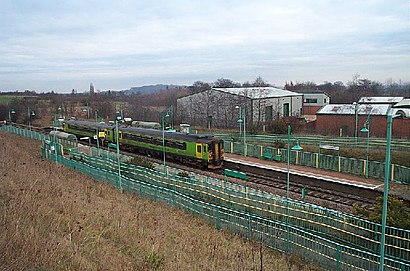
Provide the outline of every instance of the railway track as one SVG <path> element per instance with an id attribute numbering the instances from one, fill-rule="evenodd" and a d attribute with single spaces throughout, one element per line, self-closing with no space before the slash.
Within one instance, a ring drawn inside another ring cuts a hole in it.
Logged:
<path id="1" fill-rule="evenodd" d="M 305 190 L 305 201 L 326 207 L 338 210 L 351 212 L 354 203 L 360 206 L 367 207 L 377 202 L 377 198 L 383 194 L 379 191 L 363 187 L 338 183 L 330 182 L 306 176 L 296 175 L 291 172 L 289 185 L 290 197 L 294 199 L 303 200 L 302 194 L 302 190 Z M 250 182 L 272 189 L 278 193 L 285 196 L 286 192 L 287 172 L 276 171 L 240 164 L 225 161 L 225 167 L 230 169 L 237 170 L 240 166 L 240 170 L 246 173 Z"/>
<path id="2" fill-rule="evenodd" d="M 289 187 L 290 197 L 293 199 L 302 200 L 325 207 L 351 213 L 354 204 L 364 207 L 368 207 L 377 201 L 377 197 L 383 195 L 378 191 L 357 187 L 325 182 L 325 181 L 300 176 L 292 175 Z M 247 185 L 251 187 L 286 196 L 287 185 L 286 184 L 286 173 L 237 164 L 231 161 L 225 161 L 225 168 L 235 170 L 239 170 L 247 174 Z M 193 172 L 199 174 L 221 179 L 224 178 L 223 174 L 223 170 L 218 170 L 210 171 L 179 164 L 171 161 L 167 161 L 167 165 L 188 172 Z M 29 129 L 44 134 L 48 134 L 52 129 L 51 127 L 43 128 L 19 124 L 14 126 L 25 129 Z M 133 153 L 121 151 L 124 154 L 141 157 L 156 163 L 162 164 L 162 159 L 151 158 Z M 244 184 L 243 180 L 233 178 L 229 177 L 229 181 Z M 305 197 L 301 196 L 304 189 Z"/>
<path id="3" fill-rule="evenodd" d="M 304 179 L 299 177 L 292 176 L 291 183 L 289 189 L 291 199 L 303 200 L 302 195 L 302 190 L 305 189 L 305 201 L 311 203 L 341 211 L 351 213 L 353 204 L 363 207 L 369 207 L 377 201 L 377 197 L 381 195 L 380 192 L 362 188 L 346 187 L 344 189 L 342 185 L 327 184 L 322 181 L 314 180 L 308 178 Z M 262 172 L 251 168 L 241 168 L 243 172 L 247 174 L 247 186 L 280 195 L 286 196 L 286 175 L 271 171 Z M 215 178 L 224 179 L 223 170 L 218 170 L 210 171 L 191 167 L 168 161 L 167 166 L 173 167 L 183 171 L 195 173 Z M 229 162 L 225 168 L 237 170 L 239 165 Z M 244 180 L 229 177 L 227 180 L 244 185 Z M 151 161 L 162 164 L 162 160 L 154 158 L 149 158 Z M 136 155 L 132 153 L 126 153 L 129 155 Z"/>

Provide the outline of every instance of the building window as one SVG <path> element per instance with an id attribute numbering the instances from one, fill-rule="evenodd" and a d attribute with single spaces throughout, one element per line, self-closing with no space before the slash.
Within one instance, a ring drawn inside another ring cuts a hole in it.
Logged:
<path id="1" fill-rule="evenodd" d="M 324 99 L 324 103 L 326 104 L 327 103 L 327 99 L 325 97 Z"/>
<path id="2" fill-rule="evenodd" d="M 283 106 L 283 116 L 285 117 L 289 117 L 289 103 L 284 103 Z"/>
<path id="3" fill-rule="evenodd" d="M 272 105 L 270 106 L 266 106 L 265 109 L 265 120 L 267 121 L 271 121 L 273 117 L 273 109 Z"/>
<path id="4" fill-rule="evenodd" d="M 304 99 L 304 103 L 317 103 L 317 99 L 315 98 L 306 98 L 308 99 Z M 326 104 L 326 100 L 325 98 L 325 102 Z"/>

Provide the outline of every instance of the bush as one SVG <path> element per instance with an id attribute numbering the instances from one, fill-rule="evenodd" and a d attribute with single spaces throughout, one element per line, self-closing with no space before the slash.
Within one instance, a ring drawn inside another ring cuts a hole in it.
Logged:
<path id="1" fill-rule="evenodd" d="M 387 222 L 387 225 L 404 229 L 410 229 L 410 213 L 407 206 L 405 205 L 403 201 L 393 196 L 389 196 L 388 199 Z M 379 197 L 377 203 L 373 205 L 370 209 L 356 205 L 353 206 L 353 213 L 358 216 L 363 217 L 371 221 L 382 224 L 383 197 Z"/>
<path id="2" fill-rule="evenodd" d="M 180 171 L 180 173 L 179 171 L 177 175 L 180 177 L 187 178 L 189 178 L 190 177 L 188 173 L 184 171 Z"/>
<path id="3" fill-rule="evenodd" d="M 154 169 L 154 164 L 150 161 L 146 159 L 138 157 L 134 157 L 129 163 L 135 165 L 151 169 Z"/>
<path id="4" fill-rule="evenodd" d="M 282 120 L 274 120 L 268 124 L 266 128 L 268 132 L 270 132 L 276 134 L 286 134 L 287 132 L 287 127 L 286 123 Z"/>

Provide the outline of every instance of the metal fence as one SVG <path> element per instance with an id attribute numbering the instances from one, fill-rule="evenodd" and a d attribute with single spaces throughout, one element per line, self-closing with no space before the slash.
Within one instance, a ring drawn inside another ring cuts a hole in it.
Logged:
<path id="1" fill-rule="evenodd" d="M 50 141 L 41 149 L 43 157 L 77 170 L 98 180 L 104 181 L 130 192 L 134 192 L 143 196 L 168 203 L 200 216 L 221 228 L 226 229 L 261 243 L 276 250 L 298 254 L 318 263 L 329 270 L 377 270 L 379 263 L 380 236 L 381 226 L 377 224 L 329 209 L 297 201 L 290 200 L 262 191 L 189 172 L 190 179 L 177 176 L 178 172 L 174 170 L 167 170 L 167 174 L 157 170 L 151 170 L 122 162 L 120 167 L 121 179 L 118 173 L 117 163 L 113 156 L 103 157 L 102 153 L 94 150 L 90 152 L 97 156 L 73 152 L 69 158 L 61 155 L 50 147 Z M 385 270 L 410 270 L 410 231 L 395 228 L 387 227 L 386 232 L 386 247 Z M 25 136 L 35 138 L 39 135 L 12 129 L 12 131 Z"/>
<path id="2" fill-rule="evenodd" d="M 339 147 L 348 148 L 356 147 L 365 149 L 367 146 L 367 138 L 358 137 L 357 139 L 353 137 L 328 137 L 319 135 L 309 136 L 299 136 L 298 134 L 297 138 L 301 143 L 309 145 L 314 145 L 316 146 L 325 144 L 339 146 Z M 280 134 L 276 135 L 261 135 L 247 134 L 246 137 L 247 142 L 255 144 L 259 144 L 272 145 L 278 142 L 287 143 L 287 135 Z M 403 139 L 393 139 L 391 142 L 391 149 L 401 151 L 410 151 L 410 141 Z M 369 138 L 369 146 L 373 149 L 386 149 L 386 139 L 380 138 Z M 238 136 L 238 134 L 215 134 L 214 133 L 215 137 L 221 138 L 227 141 L 239 141 L 244 139 Z"/>
<path id="3" fill-rule="evenodd" d="M 4 125 L 0 126 L 0 131 L 5 131 L 16 134 L 33 139 L 38 140 L 42 140 L 42 141 L 46 140 L 50 140 L 49 135 L 42 134 L 35 131 L 33 131 L 25 129 L 18 128 L 10 125 Z"/>
<path id="4" fill-rule="evenodd" d="M 292 164 L 316 168 L 335 171 L 343 173 L 364 176 L 366 176 L 366 170 L 368 170 L 368 177 L 384 180 L 385 174 L 385 162 L 368 161 L 368 167 L 366 167 L 366 160 L 362 159 L 350 158 L 339 156 L 301 151 L 296 151 L 290 150 L 290 163 Z M 287 162 L 287 149 L 260 145 L 246 144 L 246 149 L 243 143 L 229 141 L 225 141 L 224 147 L 226 153 L 231 153 L 241 155 L 246 151 L 246 155 L 250 157 L 263 158 L 269 154 L 270 159 L 278 158 L 277 162 Z M 410 184 L 410 168 L 403 166 L 392 164 L 391 169 L 391 181 L 406 184 Z M 281 155 L 277 156 L 278 152 Z"/>
<path id="5" fill-rule="evenodd" d="M 116 160 L 90 156 L 82 153 L 72 153 L 71 159 L 47 152 L 47 148 L 43 148 L 43 156 L 57 162 L 79 171 L 96 179 L 106 181 L 127 191 L 132 192 L 177 206 L 200 216 L 213 223 L 219 228 L 227 229 L 234 233 L 240 234 L 249 239 L 261 242 L 269 247 L 282 251 L 294 253 L 313 260 L 328 269 L 345 270 L 377 270 L 379 258 L 378 252 L 380 247 L 379 243 L 381 226 L 377 224 L 325 208 L 292 200 L 288 201 L 281 197 L 241 185 L 228 183 L 223 180 L 187 173 L 192 177 L 184 178 L 177 175 L 165 174 L 161 171 L 152 170 L 121 162 L 121 179 L 118 175 Z M 388 227 L 386 247 L 386 270 L 410 270 L 410 231 Z"/>

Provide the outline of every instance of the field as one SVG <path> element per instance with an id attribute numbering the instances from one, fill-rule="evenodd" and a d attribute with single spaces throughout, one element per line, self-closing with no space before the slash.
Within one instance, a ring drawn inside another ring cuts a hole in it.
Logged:
<path id="1" fill-rule="evenodd" d="M 5 105 L 9 104 L 12 100 L 19 100 L 23 99 L 23 96 L 16 96 L 4 95 L 0 95 L 0 103 L 1 105 Z"/>
<path id="2" fill-rule="evenodd" d="M 121 194 L 111 186 L 97 182 L 78 173 L 40 158 L 40 142 L 1 132 L 0 137 L 0 174 L 1 178 L 0 199 L 0 222 L 1 226 L 0 243 L 0 270 L 239 270 L 290 270 L 307 271 L 320 269 L 306 265 L 306 261 L 299 259 L 292 255 L 284 255 L 215 228 L 200 219 L 186 214 L 180 210 L 127 193 Z"/>

